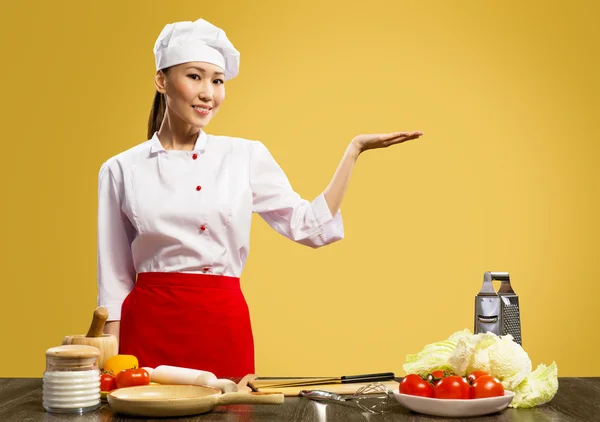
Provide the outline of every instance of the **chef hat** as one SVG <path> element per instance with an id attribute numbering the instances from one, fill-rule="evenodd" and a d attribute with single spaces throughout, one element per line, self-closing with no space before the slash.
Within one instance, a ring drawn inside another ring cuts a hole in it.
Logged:
<path id="1" fill-rule="evenodd" d="M 194 22 L 186 21 L 172 23 L 165 26 L 156 40 L 154 51 L 157 71 L 178 64 L 195 61 L 212 63 L 224 70 L 226 80 L 234 78 L 238 74 L 240 54 L 228 39 L 224 31 L 203 19 L 199 19 Z"/>

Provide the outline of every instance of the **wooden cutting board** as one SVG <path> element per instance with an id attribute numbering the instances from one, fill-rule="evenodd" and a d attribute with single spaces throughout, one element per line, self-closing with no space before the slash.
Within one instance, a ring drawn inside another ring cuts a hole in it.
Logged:
<path id="1" fill-rule="evenodd" d="M 284 396 L 299 396 L 300 391 L 305 390 L 323 390 L 340 394 L 353 394 L 362 387 L 370 384 L 369 382 L 363 383 L 346 383 L 344 384 L 338 383 L 311 385 L 306 385 L 290 387 L 261 387 L 261 385 L 270 385 L 279 382 L 292 381 L 289 379 L 274 379 L 248 379 L 247 384 L 252 390 L 256 391 L 273 393 L 275 392 L 284 394 Z M 391 380 L 380 382 L 390 390 L 398 390 L 399 386 L 399 382 Z"/>

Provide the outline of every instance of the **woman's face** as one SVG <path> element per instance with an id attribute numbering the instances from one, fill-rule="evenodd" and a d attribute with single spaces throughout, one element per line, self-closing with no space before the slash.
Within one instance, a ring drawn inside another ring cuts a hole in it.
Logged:
<path id="1" fill-rule="evenodd" d="M 212 64 L 203 62 L 189 62 L 171 67 L 166 74 L 159 71 L 156 76 L 155 83 L 157 90 L 166 95 L 167 111 L 172 117 L 177 117 L 185 124 L 200 128 L 205 127 L 215 115 L 225 96 L 224 75 L 222 68 Z"/>

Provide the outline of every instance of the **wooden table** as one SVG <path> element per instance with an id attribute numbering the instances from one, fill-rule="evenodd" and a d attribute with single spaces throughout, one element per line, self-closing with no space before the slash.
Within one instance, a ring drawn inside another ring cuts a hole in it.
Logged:
<path id="1" fill-rule="evenodd" d="M 393 402 L 388 411 L 383 416 L 364 413 L 352 403 L 319 403 L 308 399 L 296 397 L 287 397 L 283 405 L 234 405 L 217 407 L 208 413 L 192 417 L 172 419 L 156 419 L 156 421 L 175 420 L 183 422 L 198 421 L 239 421 L 243 422 L 266 421 L 309 421 L 313 422 L 336 421 L 346 422 L 353 421 L 454 421 L 458 419 L 447 419 L 416 414 Z M 594 378 L 559 378 L 559 391 L 551 403 L 532 409 L 509 409 L 490 416 L 468 419 L 469 422 L 492 421 L 542 422 L 549 421 L 565 422 L 576 421 L 600 421 L 600 377 Z M 74 421 L 81 422 L 134 421 L 138 422 L 144 419 L 127 418 L 114 414 L 105 402 L 99 410 L 79 415 L 49 414 L 42 408 L 42 380 L 38 378 L 2 378 L 0 382 L 0 422 L 17 422 L 38 421 L 51 422 Z"/>

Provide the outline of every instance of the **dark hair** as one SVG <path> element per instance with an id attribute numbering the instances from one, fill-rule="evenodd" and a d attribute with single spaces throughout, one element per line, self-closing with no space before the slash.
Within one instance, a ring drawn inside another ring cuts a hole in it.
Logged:
<path id="1" fill-rule="evenodd" d="M 155 132 L 156 132 L 160 129 L 164 116 L 166 109 L 166 100 L 165 95 L 157 91 L 156 90 L 148 122 L 148 126 L 147 139 L 151 139 Z M 168 71 L 168 68 L 161 70 L 166 75 Z"/>

